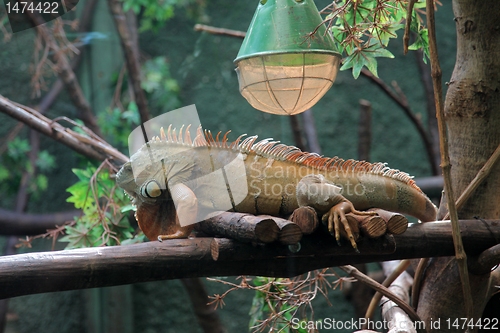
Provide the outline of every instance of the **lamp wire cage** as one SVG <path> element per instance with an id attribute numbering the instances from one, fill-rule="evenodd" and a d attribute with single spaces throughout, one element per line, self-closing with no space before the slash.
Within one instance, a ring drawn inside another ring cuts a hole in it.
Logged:
<path id="1" fill-rule="evenodd" d="M 291 115 L 300 113 L 312 107 L 329 89 L 335 80 L 340 66 L 341 56 L 336 50 L 331 36 L 327 30 L 315 5 L 313 0 L 268 0 L 260 1 L 235 62 L 239 81 L 240 92 L 254 108 L 265 112 L 282 115 Z"/>

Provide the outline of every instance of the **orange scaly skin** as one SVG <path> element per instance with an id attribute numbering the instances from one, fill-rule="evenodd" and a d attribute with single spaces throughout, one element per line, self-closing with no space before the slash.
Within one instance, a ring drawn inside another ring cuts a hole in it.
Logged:
<path id="1" fill-rule="evenodd" d="M 302 152 L 296 147 L 284 145 L 269 139 L 258 141 L 256 135 L 242 140 L 242 136 L 232 143 L 228 142 L 227 133 L 219 140 L 220 132 L 215 139 L 209 131 L 203 132 L 200 127 L 193 142 L 188 128 L 183 135 L 182 129 L 177 133 L 169 128 L 166 135 L 162 129 L 160 137 L 156 137 L 131 157 L 131 162 L 124 165 L 117 175 L 117 183 L 132 197 L 137 208 L 136 217 L 141 228 L 149 239 L 183 238 L 188 236 L 194 226 L 181 227 L 178 216 L 185 216 L 194 222 L 200 220 L 197 214 L 205 209 L 213 209 L 223 198 L 227 198 L 231 182 L 236 180 L 245 182 L 248 190 L 239 202 L 232 202 L 232 211 L 255 214 L 265 214 L 286 217 L 300 206 L 312 206 L 328 222 L 329 230 L 339 240 L 339 227 L 344 227 L 354 248 L 356 245 L 344 215 L 350 212 L 358 214 L 374 214 L 360 211 L 375 208 L 411 215 L 425 222 L 435 220 L 437 209 L 407 173 L 388 168 L 384 163 L 370 163 L 362 161 L 346 160 L 336 157 L 328 158 L 312 153 Z M 226 183 L 219 187 L 210 181 L 203 181 L 204 176 L 222 169 L 226 170 Z M 225 167 L 235 159 L 244 164 L 243 175 Z M 142 171 L 134 178 L 131 163 Z M 197 182 L 186 182 L 187 179 L 197 179 Z M 151 159 L 160 163 L 150 163 Z"/>

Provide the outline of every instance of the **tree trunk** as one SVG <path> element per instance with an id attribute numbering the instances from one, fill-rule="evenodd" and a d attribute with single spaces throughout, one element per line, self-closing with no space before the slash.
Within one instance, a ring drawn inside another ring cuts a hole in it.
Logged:
<path id="1" fill-rule="evenodd" d="M 445 103 L 445 114 L 450 145 L 450 156 L 453 188 L 457 198 L 485 163 L 500 143 L 500 25 L 497 18 L 500 13 L 500 1 L 496 0 L 475 1 L 471 0 L 454 0 L 453 5 L 457 34 L 457 54 L 455 67 L 450 81 Z M 466 331 L 460 327 L 449 326 L 446 320 L 466 317 L 458 271 L 454 258 L 436 258 L 430 262 L 424 277 L 417 312 L 427 324 L 426 329 L 430 331 L 430 322 L 441 318 L 440 329 L 433 329 L 434 332 Z M 478 217 L 484 219 L 495 219 L 500 217 L 500 163 L 496 163 L 488 177 L 458 212 L 460 219 Z M 481 317 L 488 301 L 500 281 L 493 281 L 499 274 L 471 275 L 470 279 L 476 320 Z M 472 262 L 474 258 L 469 257 L 467 261 Z"/>

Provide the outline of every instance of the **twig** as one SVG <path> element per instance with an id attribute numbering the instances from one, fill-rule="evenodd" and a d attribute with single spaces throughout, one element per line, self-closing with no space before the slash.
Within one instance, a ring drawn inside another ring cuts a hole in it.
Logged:
<path id="1" fill-rule="evenodd" d="M 306 139 L 307 151 L 316 153 L 321 155 L 321 149 L 318 140 L 316 128 L 315 126 L 313 113 L 311 109 L 309 109 L 304 112 L 300 114 L 302 120 L 303 130 Z"/>
<path id="2" fill-rule="evenodd" d="M 371 126 L 372 122 L 372 107 L 370 102 L 366 100 L 362 99 L 359 100 L 360 108 L 360 113 L 358 127 L 358 158 L 361 160 L 370 161 L 370 155 L 372 136 Z"/>
<path id="3" fill-rule="evenodd" d="M 21 122 L 18 122 L 15 127 L 10 130 L 3 141 L 0 145 L 0 155 L 1 155 L 7 150 L 9 142 L 13 140 L 23 128 L 24 126 L 25 125 Z"/>
<path id="4" fill-rule="evenodd" d="M 406 115 L 415 126 L 424 144 L 433 175 L 437 175 L 438 171 L 436 167 L 436 163 L 434 161 L 434 157 L 432 143 L 428 137 L 427 132 L 423 126 L 421 120 L 414 114 L 406 100 L 406 98 L 401 98 L 401 96 L 394 92 L 384 81 L 379 78 L 375 76 L 367 69 L 363 68 L 361 71 L 361 75 L 362 75 L 369 79 L 379 87 L 383 92 L 400 106 Z"/>
<path id="5" fill-rule="evenodd" d="M 431 74 L 433 79 L 433 83 L 437 117 L 440 136 L 441 165 L 443 172 L 444 182 L 448 205 L 448 209 L 451 218 L 452 230 L 455 251 L 455 255 L 459 270 L 465 306 L 465 312 L 468 319 L 473 318 L 473 307 L 472 294 L 469 282 L 469 278 L 467 264 L 467 257 L 463 247 L 462 239 L 458 222 L 458 217 L 451 180 L 451 167 L 448 150 L 448 138 L 446 132 L 446 125 L 444 115 L 442 84 L 441 80 L 442 74 L 438 57 L 435 26 L 434 0 L 426 0 L 427 22 L 429 37 L 429 46 L 431 69 Z"/>
<path id="6" fill-rule="evenodd" d="M 130 32 L 125 13 L 123 11 L 122 2 L 117 0 L 108 0 L 109 7 L 114 19 L 116 27 L 118 32 L 125 57 L 125 59 L 130 81 L 142 123 L 144 123 L 151 118 L 145 93 L 141 86 L 141 72 L 139 59 L 134 47 L 134 42 Z"/>
<path id="7" fill-rule="evenodd" d="M 383 287 L 389 287 L 410 265 L 410 260 L 403 260 L 391 273 L 382 283 Z M 367 310 L 365 314 L 365 318 L 368 319 L 373 317 L 376 308 L 379 303 L 382 297 L 382 293 L 376 292 L 372 298 Z"/>
<path id="8" fill-rule="evenodd" d="M 97 141 L 83 135 L 78 134 L 63 126 L 52 121 L 38 112 L 25 106 L 15 103 L 0 95 L 0 111 L 24 123 L 34 129 L 64 144 L 79 153 L 91 158 L 103 161 L 107 158 L 111 158 L 120 163 L 124 163 L 128 161 L 128 157 L 124 155 L 103 140 Z"/>
<path id="9" fill-rule="evenodd" d="M 43 114 L 51 106 L 58 96 L 64 87 L 63 80 L 60 78 L 58 78 L 51 88 L 49 92 L 44 96 L 36 109 Z M 81 33 L 86 32 L 90 30 L 90 24 L 92 20 L 94 11 L 98 0 L 89 0 L 85 2 L 80 20 L 79 20 L 77 32 Z M 70 62 L 71 67 L 74 71 L 78 67 L 81 61 L 84 49 L 86 45 L 82 44 L 77 46 L 78 52 Z"/>
<path id="10" fill-rule="evenodd" d="M 294 140 L 295 146 L 302 150 L 303 151 L 307 151 L 304 142 L 302 135 L 302 131 L 300 127 L 299 120 L 299 115 L 293 115 L 289 117 L 290 122 L 290 126 Z"/>
<path id="11" fill-rule="evenodd" d="M 35 235 L 45 233 L 49 229 L 53 229 L 56 225 L 60 225 L 67 221 L 72 220 L 74 216 L 78 216 L 81 212 L 77 211 L 58 212 L 54 213 L 38 214 L 23 213 L 7 210 L 0 208 L 0 234 L 5 235 Z"/>
<path id="12" fill-rule="evenodd" d="M 479 275 L 486 274 L 490 273 L 493 268 L 499 264 L 500 260 L 500 244 L 498 244 L 484 251 L 474 260 L 470 262 L 469 269 L 474 273 Z"/>
<path id="13" fill-rule="evenodd" d="M 217 313 L 213 307 L 208 305 L 209 297 L 203 282 L 200 278 L 186 278 L 181 280 L 190 299 L 193 306 L 193 310 L 200 326 L 203 330 L 204 333 L 222 333 L 226 331 Z"/>
<path id="14" fill-rule="evenodd" d="M 233 37 L 240 38 L 244 38 L 246 34 L 246 32 L 229 29 L 219 28 L 206 25 L 198 24 L 197 23 L 194 27 L 195 32 L 196 31 L 203 31 L 207 32 L 211 34 L 228 36 Z"/>
<path id="15" fill-rule="evenodd" d="M 439 135 L 436 116 L 436 112 L 434 100 L 434 94 L 432 80 L 429 65 L 423 62 L 424 52 L 421 50 L 416 50 L 414 53 L 418 68 L 421 81 L 424 88 L 425 94 L 427 114 L 427 126 L 430 139 L 432 143 L 433 153 L 434 156 L 433 161 L 435 166 L 434 169 L 439 170 L 440 153 L 439 148 Z"/>
<path id="16" fill-rule="evenodd" d="M 381 310 L 382 318 L 387 322 L 387 326 L 391 329 L 387 333 L 416 333 L 416 327 L 420 327 L 425 330 L 423 326 L 420 322 L 414 324 L 408 315 L 398 305 L 384 297 L 381 300 Z M 406 271 L 402 271 L 400 275 L 395 280 L 388 288 L 391 291 L 407 304 L 409 304 L 409 292 L 412 286 L 413 278 Z M 402 263 L 392 262 L 383 262 L 382 264 L 385 275 L 393 275 L 389 272 L 394 269 L 394 265 L 400 267 Z"/>
<path id="17" fill-rule="evenodd" d="M 102 134 L 93 113 L 90 105 L 85 97 L 74 72 L 67 58 L 64 53 L 59 47 L 53 35 L 44 24 L 46 22 L 36 13 L 27 12 L 31 20 L 37 24 L 36 31 L 44 39 L 46 44 L 52 49 L 52 56 L 57 66 L 60 78 L 63 80 L 68 91 L 72 101 L 79 111 L 79 116 L 90 129 L 99 136 L 102 137 Z"/>
<path id="18" fill-rule="evenodd" d="M 404 54 L 406 55 L 408 51 L 409 42 L 410 36 L 410 29 L 412 18 L 413 8 L 417 0 L 410 0 L 408 1 L 407 14 L 405 28 L 404 32 L 403 41 Z"/>
<path id="19" fill-rule="evenodd" d="M 479 171 L 475 177 L 469 184 L 457 200 L 456 203 L 456 209 L 460 210 L 466 202 L 471 196 L 475 191 L 480 184 L 487 178 L 491 171 L 493 167 L 500 158 L 500 144 L 491 156 Z M 443 219 L 449 219 L 449 212 L 448 212 Z"/>
<path id="20" fill-rule="evenodd" d="M 395 295 L 388 289 L 379 283 L 362 273 L 354 267 L 349 265 L 344 266 L 339 266 L 339 268 L 343 270 L 347 273 L 361 282 L 367 284 L 382 294 L 395 303 L 408 314 L 410 318 L 415 322 L 420 322 L 420 318 L 412 308 L 405 302 Z M 421 326 L 419 331 L 423 333 L 425 332 Z"/>

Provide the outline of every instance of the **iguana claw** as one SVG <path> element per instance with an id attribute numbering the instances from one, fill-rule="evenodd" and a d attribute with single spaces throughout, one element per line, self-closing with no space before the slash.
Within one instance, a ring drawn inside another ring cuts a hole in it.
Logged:
<path id="1" fill-rule="evenodd" d="M 158 235 L 157 239 L 158 239 L 159 242 L 162 242 L 163 240 L 172 239 L 176 239 L 187 238 L 190 234 L 193 229 L 193 226 L 188 226 L 186 227 L 181 227 L 179 230 L 172 234 L 164 235 Z"/>
<path id="2" fill-rule="evenodd" d="M 359 253 L 355 239 L 346 217 L 346 214 L 353 213 L 359 215 L 374 215 L 377 213 L 369 211 L 365 212 L 356 210 L 351 202 L 346 200 L 332 207 L 328 212 L 323 215 L 322 219 L 324 222 L 327 221 L 328 229 L 331 235 L 335 237 L 337 242 L 340 247 L 340 225 L 341 223 L 353 248 Z"/>

